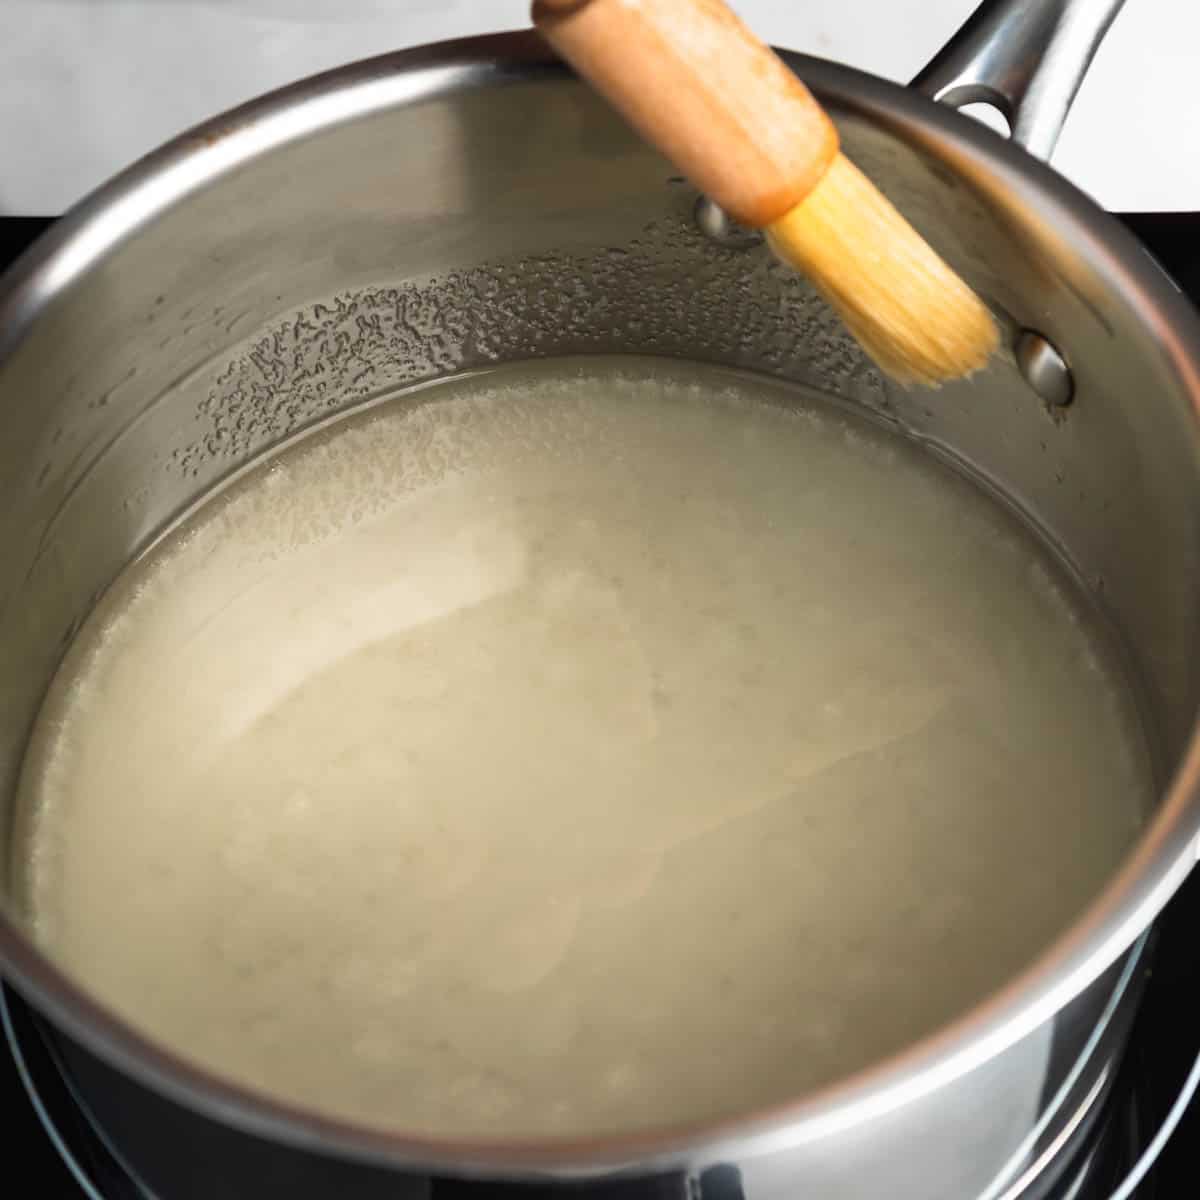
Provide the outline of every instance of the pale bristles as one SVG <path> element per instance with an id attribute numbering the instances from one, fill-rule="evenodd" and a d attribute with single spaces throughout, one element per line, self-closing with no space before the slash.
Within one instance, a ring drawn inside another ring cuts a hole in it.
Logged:
<path id="1" fill-rule="evenodd" d="M 933 386 L 968 375 L 984 366 L 998 344 L 998 330 L 989 310 L 859 169 L 839 152 L 818 186 L 796 208 L 766 228 L 767 240 L 776 254 L 811 280 L 877 365 L 899 383 Z"/>

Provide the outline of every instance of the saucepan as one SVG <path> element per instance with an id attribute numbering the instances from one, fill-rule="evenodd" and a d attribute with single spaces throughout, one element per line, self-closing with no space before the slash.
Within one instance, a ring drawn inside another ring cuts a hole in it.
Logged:
<path id="1" fill-rule="evenodd" d="M 1145 930 L 1193 865 L 1200 843 L 1200 330 L 1192 309 L 1129 233 L 1044 164 L 1084 70 L 1118 6 L 1113 0 L 997 0 L 984 4 L 910 89 L 816 58 L 784 55 L 833 113 L 850 153 L 1001 317 L 1006 346 L 985 375 L 932 392 L 897 390 L 880 377 L 804 283 L 773 267 L 762 247 L 715 214 L 528 32 L 457 42 L 372 59 L 293 85 L 211 121 L 150 155 L 68 213 L 0 281 L 0 771 L 5 859 L 12 859 L 15 780 L 33 718 L 63 649 L 100 592 L 157 532 L 223 478 L 295 431 L 390 389 L 506 360 L 606 352 L 664 355 L 744 369 L 816 388 L 961 462 L 1025 515 L 1063 555 L 1118 635 L 1136 678 L 1159 769 L 1160 801 L 1140 840 L 1096 901 L 1040 959 L 970 1013 L 901 1055 L 783 1107 L 672 1135 L 497 1146 L 440 1142 L 348 1125 L 240 1090 L 144 1040 L 65 977 L 31 942 L 6 863 L 0 957 L 7 978 L 39 1013 L 77 1095 L 161 1195 L 429 1195 L 431 1175 L 660 1196 L 996 1198 L 1040 1195 L 1102 1101 L 1133 1009 Z M 1008 140 L 953 109 L 980 100 L 1000 108 L 1013 132 Z"/>

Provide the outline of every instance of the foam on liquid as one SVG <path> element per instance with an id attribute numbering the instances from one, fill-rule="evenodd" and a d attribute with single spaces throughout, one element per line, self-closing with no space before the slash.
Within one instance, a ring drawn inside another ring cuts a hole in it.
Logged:
<path id="1" fill-rule="evenodd" d="M 911 445 L 763 381 L 652 362 L 600 360 L 513 368 L 446 384 L 343 422 L 286 450 L 207 506 L 115 584 L 80 634 L 48 698 L 22 786 L 32 810 L 28 897 L 38 936 L 79 979 L 150 1035 L 242 1082 L 353 1120 L 444 1135 L 566 1135 L 674 1124 L 786 1099 L 876 1060 L 957 1015 L 1025 964 L 1090 900 L 1134 836 L 1149 789 L 1143 750 L 1118 677 L 1066 584 L 1033 540 L 983 494 Z"/>

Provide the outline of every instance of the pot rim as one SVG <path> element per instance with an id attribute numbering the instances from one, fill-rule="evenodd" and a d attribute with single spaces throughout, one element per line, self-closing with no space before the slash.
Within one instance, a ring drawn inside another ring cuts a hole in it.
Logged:
<path id="1" fill-rule="evenodd" d="M 417 1137 L 332 1119 L 226 1081 L 152 1043 L 78 987 L 24 935 L 10 915 L 0 911 L 0 962 L 21 991 L 70 1035 L 143 1084 L 211 1118 L 311 1151 L 339 1153 L 367 1161 L 509 1177 L 576 1177 L 743 1159 L 820 1140 L 883 1115 L 967 1073 L 1043 1024 L 1133 945 L 1200 857 L 1200 725 L 1194 725 L 1189 745 L 1154 816 L 1116 874 L 1078 920 L 1027 968 L 974 1008 L 905 1050 L 799 1099 L 736 1117 L 676 1128 L 587 1140 L 460 1140 Z M 192 129 L 142 159 L 76 205 L 0 277 L 0 362 L 14 350 L 54 298 L 124 241 L 178 202 L 268 151 L 365 115 L 485 86 L 570 76 L 530 30 L 441 43 L 356 62 L 276 90 Z M 917 148 L 936 150 L 944 162 L 1037 213 L 1045 226 L 1071 234 L 1073 247 L 1111 288 L 1118 290 L 1156 337 L 1196 415 L 1196 453 L 1200 459 L 1200 326 L 1191 307 L 1128 232 L 1053 170 L 978 124 L 907 88 L 832 62 L 783 51 L 783 57 L 834 111 L 863 117 Z"/>

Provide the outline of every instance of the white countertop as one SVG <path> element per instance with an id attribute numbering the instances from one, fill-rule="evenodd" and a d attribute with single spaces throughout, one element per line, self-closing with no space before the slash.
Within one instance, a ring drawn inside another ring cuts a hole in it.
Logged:
<path id="1" fill-rule="evenodd" d="M 527 25 L 528 0 L 0 0 L 0 213 L 58 213 L 124 165 L 195 122 L 278 85 L 340 63 L 405 45 Z M 1200 210 L 1200 157 L 1195 132 L 1200 126 L 1200 0 L 1128 0 L 1079 95 L 1053 163 L 1103 204 L 1115 210 Z M 735 0 L 735 6 L 760 34 L 777 44 L 838 60 L 899 80 L 909 78 L 972 9 L 974 0 Z"/>

